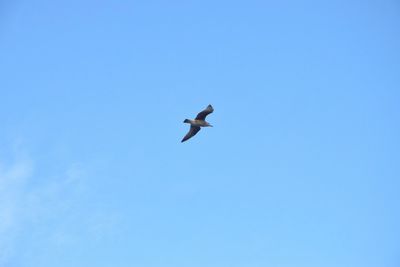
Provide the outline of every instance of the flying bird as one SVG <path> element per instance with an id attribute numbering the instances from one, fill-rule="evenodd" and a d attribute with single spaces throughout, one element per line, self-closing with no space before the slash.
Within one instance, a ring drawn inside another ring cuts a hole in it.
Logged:
<path id="1" fill-rule="evenodd" d="M 212 127 L 212 125 L 205 121 L 206 116 L 213 112 L 214 110 L 212 106 L 208 105 L 206 109 L 205 109 L 199 113 L 198 114 L 194 120 L 186 119 L 185 118 L 184 123 L 188 123 L 190 124 L 190 128 L 189 132 L 185 135 L 181 142 L 185 142 L 186 141 L 195 135 L 200 131 L 201 127 Z"/>

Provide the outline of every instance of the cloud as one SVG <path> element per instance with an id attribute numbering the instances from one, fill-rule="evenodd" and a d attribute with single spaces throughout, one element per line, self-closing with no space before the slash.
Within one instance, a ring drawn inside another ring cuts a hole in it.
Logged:
<path id="1" fill-rule="evenodd" d="M 5 262 L 11 252 L 13 245 L 13 240 L 15 237 L 21 222 L 23 218 L 21 209 L 24 205 L 24 197 L 27 181 L 32 174 L 32 162 L 26 159 L 20 159 L 9 166 L 4 166 L 0 163 L 0 264 Z"/>
<path id="2" fill-rule="evenodd" d="M 26 156 L 18 157 L 12 162 L 5 163 L 0 161 L 0 266 L 20 265 L 21 261 L 26 261 L 47 253 L 40 247 L 58 248 L 62 250 L 73 246 L 84 239 L 99 240 L 109 237 L 119 227 L 115 227 L 119 220 L 119 216 L 115 212 L 100 206 L 93 202 L 90 197 L 92 193 L 90 185 L 91 181 L 89 172 L 80 164 L 76 163 L 67 164 L 67 168 L 55 171 L 55 173 L 46 174 L 46 177 L 40 177 L 38 173 L 47 173 L 42 171 L 43 167 Z M 24 254 L 25 260 L 21 260 L 21 250 Z M 33 239 L 35 244 L 30 243 Z"/>

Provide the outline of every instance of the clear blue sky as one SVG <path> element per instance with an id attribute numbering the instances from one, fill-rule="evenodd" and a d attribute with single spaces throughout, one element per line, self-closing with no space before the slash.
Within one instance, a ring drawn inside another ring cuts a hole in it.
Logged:
<path id="1" fill-rule="evenodd" d="M 0 267 L 391 267 L 400 267 L 400 4 L 397 0 L 269 1 L 166 1 L 23 0 L 0 1 Z M 179 143 L 188 128 L 182 121 L 193 116 L 211 103 L 216 111 L 207 119 L 215 127 L 201 130 L 196 137 L 184 143 Z"/>

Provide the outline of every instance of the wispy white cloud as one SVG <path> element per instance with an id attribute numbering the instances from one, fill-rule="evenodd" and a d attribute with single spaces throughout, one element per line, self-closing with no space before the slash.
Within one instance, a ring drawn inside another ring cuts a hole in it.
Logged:
<path id="1" fill-rule="evenodd" d="M 13 240 L 23 219 L 23 212 L 21 209 L 24 205 L 24 196 L 27 180 L 32 174 L 32 161 L 25 159 L 19 159 L 15 162 L 7 167 L 0 163 L 0 264 L 5 262 L 11 253 L 14 244 Z"/>
<path id="2" fill-rule="evenodd" d="M 116 213 L 93 204 L 90 199 L 91 190 L 90 183 L 90 175 L 81 164 L 73 163 L 67 168 L 56 173 L 48 175 L 50 177 L 38 177 L 40 166 L 28 157 L 18 157 L 12 162 L 5 163 L 0 161 L 0 266 L 8 266 L 20 253 L 19 248 L 24 246 L 23 242 L 27 239 L 24 235 L 28 234 L 40 238 L 38 241 L 50 247 L 58 247 L 63 248 L 72 246 L 84 238 L 89 238 L 93 240 L 98 240 L 108 236 L 117 229 L 118 217 Z M 36 254 L 36 251 L 24 251 L 28 258 Z"/>

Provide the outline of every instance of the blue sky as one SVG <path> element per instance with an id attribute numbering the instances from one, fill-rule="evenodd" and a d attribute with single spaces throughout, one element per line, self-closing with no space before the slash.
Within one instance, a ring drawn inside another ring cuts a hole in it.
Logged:
<path id="1" fill-rule="evenodd" d="M 11 267 L 84 266 L 113 267 L 397 267 L 400 263 L 400 141 L 400 86 L 400 4 L 396 0 L 364 1 L 347 0 L 319 1 L 158 1 L 77 1 L 0 1 L 0 266 Z M 207 120 L 215 127 L 202 130 L 196 137 L 184 143 L 179 142 L 189 127 L 181 121 L 193 117 L 209 104 L 213 104 L 215 111 Z"/>

